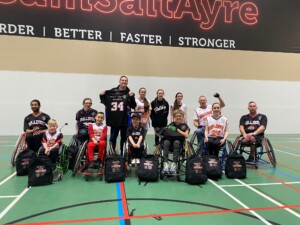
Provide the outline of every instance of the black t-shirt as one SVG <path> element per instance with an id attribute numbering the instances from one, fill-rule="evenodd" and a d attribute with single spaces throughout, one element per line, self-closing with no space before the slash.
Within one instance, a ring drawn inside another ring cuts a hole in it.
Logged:
<path id="1" fill-rule="evenodd" d="M 93 109 L 88 110 L 90 111 L 85 111 L 83 108 L 76 113 L 76 120 L 78 123 L 78 129 L 86 128 L 87 129 L 89 124 L 95 122 L 95 117 L 97 113 L 97 111 Z"/>
<path id="2" fill-rule="evenodd" d="M 129 126 L 127 129 L 127 137 L 131 136 L 135 143 L 137 143 L 139 139 L 140 136 L 143 136 L 143 140 L 145 135 L 145 130 L 143 126 L 140 125 L 136 128 L 132 127 L 134 126 Z"/>
<path id="3" fill-rule="evenodd" d="M 40 114 L 36 116 L 32 114 L 29 114 L 29 115 L 25 117 L 24 122 L 24 132 L 28 129 L 30 130 L 38 128 L 40 130 L 46 130 L 47 128 L 47 124 L 50 119 L 49 115 L 48 115 L 44 113 L 40 113 Z"/>
<path id="4" fill-rule="evenodd" d="M 266 129 L 267 125 L 267 118 L 266 116 L 262 114 L 258 114 L 254 117 L 253 117 L 248 114 L 243 116 L 242 116 L 240 120 L 240 126 L 244 126 L 244 129 L 246 133 L 250 133 L 255 132 L 262 124 Z M 262 134 L 263 136 L 263 133 Z"/>

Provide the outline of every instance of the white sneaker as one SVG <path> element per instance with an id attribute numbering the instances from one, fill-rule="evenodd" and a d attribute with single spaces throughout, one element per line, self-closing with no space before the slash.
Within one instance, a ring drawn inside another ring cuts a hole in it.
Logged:
<path id="1" fill-rule="evenodd" d="M 165 174 L 169 173 L 169 164 L 166 162 L 164 162 L 163 171 L 161 172 Z"/>
<path id="2" fill-rule="evenodd" d="M 136 164 L 140 164 L 140 159 L 137 158 L 136 160 Z"/>
<path id="3" fill-rule="evenodd" d="M 132 159 L 131 164 L 136 164 L 136 159 Z"/>
<path id="4" fill-rule="evenodd" d="M 177 165 L 174 161 L 171 165 L 170 169 L 170 173 L 173 174 L 177 174 Z"/>

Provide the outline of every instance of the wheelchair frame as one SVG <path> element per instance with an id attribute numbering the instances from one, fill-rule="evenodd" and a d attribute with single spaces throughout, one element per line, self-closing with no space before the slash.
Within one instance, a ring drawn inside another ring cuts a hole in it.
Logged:
<path id="1" fill-rule="evenodd" d="M 87 160 L 86 156 L 87 152 L 87 145 L 89 141 L 90 140 L 86 140 L 83 144 L 79 146 L 79 150 L 76 156 L 74 167 L 72 171 L 72 175 L 74 178 L 76 174 L 84 175 L 86 181 L 88 181 L 90 176 L 98 175 L 100 176 L 100 180 L 103 180 L 104 169 L 106 153 L 106 146 L 104 150 L 104 155 L 101 164 L 101 166 L 99 166 L 99 170 L 96 172 L 92 172 L 88 171 L 87 164 Z M 94 152 L 94 156 L 96 154 L 98 154 Z"/>
<path id="2" fill-rule="evenodd" d="M 255 153 L 255 157 L 253 165 L 256 168 L 254 169 L 258 169 L 258 164 L 260 163 L 264 163 L 266 164 L 271 163 L 274 168 L 276 167 L 277 161 L 276 163 L 276 158 L 274 150 L 269 140 L 265 136 L 262 140 L 261 144 L 257 144 L 253 143 L 255 146 L 256 144 Z M 250 154 L 250 150 L 245 150 L 245 148 L 249 148 L 251 145 L 244 143 L 241 142 L 242 137 L 241 136 L 237 136 L 235 140 L 233 145 L 236 152 L 237 151 L 239 150 L 241 154 L 244 152 L 249 155 Z M 262 159 L 262 156 L 266 153 L 268 156 L 269 161 Z M 260 149 L 259 152 L 257 151 L 258 147 Z"/>
<path id="3" fill-rule="evenodd" d="M 16 165 L 16 161 L 17 157 L 19 154 L 19 153 L 25 149 L 26 149 L 27 145 L 25 139 L 26 137 L 26 133 L 25 132 L 21 134 L 18 139 L 15 145 L 15 148 L 12 155 L 11 160 L 11 165 L 14 167 Z"/>

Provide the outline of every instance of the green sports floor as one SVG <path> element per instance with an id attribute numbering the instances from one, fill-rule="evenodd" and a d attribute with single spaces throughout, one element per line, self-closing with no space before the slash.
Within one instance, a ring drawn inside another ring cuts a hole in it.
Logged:
<path id="1" fill-rule="evenodd" d="M 184 225 L 194 224 L 217 225 L 257 225 L 261 224 L 288 225 L 300 225 L 300 135 L 267 135 L 275 150 L 277 161 L 277 167 L 273 168 L 271 164 L 261 164 L 258 169 L 247 168 L 247 178 L 243 180 L 228 179 L 224 176 L 218 181 L 210 180 L 202 186 L 192 185 L 177 181 L 175 177 L 148 184 L 143 183 L 139 184 L 135 170 L 132 171 L 131 177 L 127 177 L 125 182 L 117 183 L 107 183 L 95 177 L 87 182 L 83 176 L 77 175 L 73 177 L 70 171 L 64 176 L 62 181 L 46 186 L 27 188 L 27 177 L 16 177 L 15 168 L 10 165 L 10 159 L 18 136 L 0 136 L 0 224 L 83 224 L 132 225 Z M 153 135 L 147 137 L 149 146 L 153 146 Z M 71 137 L 65 137 L 64 142 L 68 143 Z M 229 139 L 233 141 L 235 136 L 231 135 Z M 150 153 L 154 148 L 150 147 Z"/>

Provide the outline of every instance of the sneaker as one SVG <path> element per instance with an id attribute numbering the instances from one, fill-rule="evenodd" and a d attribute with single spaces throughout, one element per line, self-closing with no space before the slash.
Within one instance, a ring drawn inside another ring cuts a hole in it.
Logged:
<path id="1" fill-rule="evenodd" d="M 136 159 L 132 159 L 131 164 L 136 164 Z"/>
<path id="2" fill-rule="evenodd" d="M 167 174 L 169 173 L 169 164 L 166 162 L 164 162 L 163 170 L 162 173 Z"/>
<path id="3" fill-rule="evenodd" d="M 254 159 L 249 157 L 246 161 L 247 164 L 254 164 Z"/>
<path id="4" fill-rule="evenodd" d="M 136 160 L 136 164 L 140 164 L 140 159 L 137 158 Z"/>
<path id="5" fill-rule="evenodd" d="M 177 165 L 174 161 L 171 165 L 170 169 L 170 173 L 173 174 L 177 174 Z"/>

